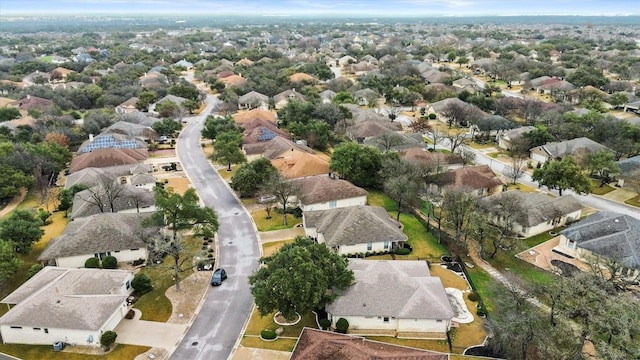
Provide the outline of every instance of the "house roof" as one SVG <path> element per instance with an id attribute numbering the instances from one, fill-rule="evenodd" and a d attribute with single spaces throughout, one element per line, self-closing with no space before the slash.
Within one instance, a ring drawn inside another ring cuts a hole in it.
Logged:
<path id="1" fill-rule="evenodd" d="M 271 140 L 276 136 L 280 136 L 287 139 L 290 139 L 290 135 L 285 131 L 278 128 L 274 123 L 267 120 L 256 118 L 243 123 L 242 126 L 245 130 L 243 132 L 243 143 L 247 144 Z"/>
<path id="2" fill-rule="evenodd" d="M 244 85 L 247 81 L 247 79 L 239 75 L 234 74 L 220 79 L 219 80 L 228 86 L 240 86 Z"/>
<path id="3" fill-rule="evenodd" d="M 392 131 L 387 131 L 387 132 L 377 136 L 370 137 L 364 140 L 365 145 L 376 147 L 381 151 L 386 151 L 391 149 L 395 150 L 413 148 L 425 148 L 426 145 L 421 134 L 415 133 L 406 134 Z"/>
<path id="4" fill-rule="evenodd" d="M 308 74 L 299 72 L 294 74 L 290 76 L 290 80 L 292 83 L 309 82 L 316 82 L 317 80 L 312 76 Z"/>
<path id="5" fill-rule="evenodd" d="M 340 200 L 363 196 L 367 196 L 368 192 L 361 188 L 354 185 L 348 181 L 341 179 L 331 177 L 325 174 L 297 179 L 293 181 L 300 187 L 301 193 L 300 199 L 301 203 L 306 205 L 326 202 L 334 200 Z"/>
<path id="6" fill-rule="evenodd" d="M 432 108 L 434 112 L 439 113 L 443 112 L 449 106 L 454 103 L 463 106 L 470 106 L 469 104 L 457 98 L 448 98 L 431 104 L 431 108 Z"/>
<path id="7" fill-rule="evenodd" d="M 327 246 L 332 247 L 336 246 L 362 244 L 372 242 L 378 242 L 389 241 L 393 242 L 406 241 L 407 237 L 400 229 L 398 222 L 391 218 L 384 208 L 376 206 L 364 206 L 360 205 L 341 208 L 337 208 L 326 210 L 314 211 L 310 211 L 303 213 L 305 227 L 315 227 L 318 233 L 323 233 Z"/>
<path id="8" fill-rule="evenodd" d="M 370 340 L 360 337 L 315 329 L 305 327 L 302 332 L 290 357 L 289 360 L 315 360 L 336 359 L 379 360 L 387 359 L 390 360 L 448 360 L 450 355 L 425 350 L 412 348 Z"/>
<path id="9" fill-rule="evenodd" d="M 301 101 L 306 101 L 306 99 L 302 94 L 298 93 L 295 89 L 290 89 L 292 90 L 287 90 L 275 95 L 274 98 L 274 103 L 278 103 L 286 99 L 288 100 L 290 98 L 294 98 Z"/>
<path id="10" fill-rule="evenodd" d="M 326 306 L 326 311 L 336 316 L 370 316 L 391 317 L 399 319 L 432 319 L 449 320 L 455 316 L 440 278 L 431 276 L 426 262 L 417 260 L 401 261 L 349 259 L 349 268 L 353 271 L 355 280 L 351 286 L 338 294 L 337 298 L 330 304 Z"/>
<path id="11" fill-rule="evenodd" d="M 296 152 L 285 152 L 271 161 L 273 166 L 280 171 L 284 178 L 291 179 L 321 174 L 327 174 L 329 171 L 329 162 L 326 160 L 314 154 L 298 151 Z"/>
<path id="12" fill-rule="evenodd" d="M 100 149 L 87 153 L 76 156 L 72 160 L 69 169 L 71 173 L 79 171 L 85 168 L 92 167 L 100 168 L 128 164 L 135 164 L 148 158 L 148 151 L 145 149 L 117 149 L 107 148 L 105 149 Z"/>
<path id="13" fill-rule="evenodd" d="M 499 177 L 496 176 L 488 165 L 483 165 L 481 166 L 470 166 L 448 171 L 431 177 L 434 183 L 439 186 L 449 186 L 466 187 L 472 190 L 492 188 L 493 187 L 503 184 Z"/>
<path id="14" fill-rule="evenodd" d="M 255 102 L 264 102 L 268 103 L 269 97 L 263 94 L 259 93 L 255 91 L 252 91 L 248 93 L 239 97 L 238 99 L 238 103 L 241 104 L 251 104 Z"/>
<path id="15" fill-rule="evenodd" d="M 152 139 L 156 139 L 158 136 L 157 132 L 149 126 L 142 125 L 129 122 L 125 121 L 119 121 L 104 129 L 103 133 L 107 134 L 111 133 L 124 135 L 130 137 L 134 137 Z"/>
<path id="16" fill-rule="evenodd" d="M 451 153 L 449 154 L 441 152 L 433 152 L 427 151 L 423 148 L 413 147 L 412 148 L 404 149 L 398 151 L 399 156 L 404 159 L 413 162 L 417 164 L 428 165 L 446 164 L 451 165 L 457 164 L 462 165 L 463 163 L 462 157 L 457 153 Z"/>
<path id="17" fill-rule="evenodd" d="M 503 131 L 502 136 L 511 140 L 514 140 L 518 138 L 526 133 L 533 131 L 536 128 L 533 126 L 522 126 L 520 127 Z M 510 99 L 515 97 L 511 97 L 507 99 Z"/>
<path id="18" fill-rule="evenodd" d="M 638 156 L 631 157 L 617 162 L 622 174 L 627 176 L 637 174 L 640 176 L 640 155 L 636 155 Z"/>
<path id="19" fill-rule="evenodd" d="M 152 171 L 150 165 L 146 164 L 137 164 L 133 165 L 122 165 L 100 168 L 89 167 L 73 173 L 66 177 L 65 186 L 65 190 L 76 184 L 83 184 L 90 187 L 98 185 L 101 178 L 106 176 L 115 180 L 117 176 L 122 176 L 134 174 L 150 173 Z"/>
<path id="20" fill-rule="evenodd" d="M 178 105 L 180 105 L 185 101 L 188 99 L 181 97 L 169 94 L 164 97 L 156 102 L 156 104 L 164 103 L 165 102 L 170 101 Z"/>
<path id="21" fill-rule="evenodd" d="M 102 253 L 146 247 L 145 239 L 156 235 L 159 231 L 159 227 L 143 227 L 142 222 L 153 214 L 149 213 L 101 213 L 86 217 L 74 219 L 69 222 L 62 235 L 51 240 L 38 258 L 39 261 L 82 255 L 92 256 L 96 253 Z"/>
<path id="22" fill-rule="evenodd" d="M 138 97 L 132 97 L 118 105 L 117 107 L 130 108 L 135 108 L 138 101 Z"/>
<path id="23" fill-rule="evenodd" d="M 47 266 L 1 302 L 5 303 L 18 303 L 0 319 L 0 324 L 5 325 L 47 328 L 90 330 L 94 331 L 100 329 L 110 318 L 117 309 L 122 306 L 128 295 L 115 292 L 131 276 L 129 271 L 121 270 L 86 269 L 66 269 Z"/>
<path id="24" fill-rule="evenodd" d="M 583 206 L 571 195 L 566 195 L 559 197 L 555 197 L 542 193 L 534 193 L 524 192 L 517 190 L 511 190 L 505 192 L 499 193 L 480 199 L 480 206 L 491 213 L 498 213 L 505 200 L 515 203 L 517 207 L 515 218 L 516 222 L 523 226 L 530 227 L 535 226 L 548 221 L 560 215 L 566 215 L 581 210 Z"/>
<path id="25" fill-rule="evenodd" d="M 28 95 L 27 97 L 16 101 L 12 104 L 22 110 L 43 109 L 53 105 L 53 101 L 46 99 L 34 96 Z"/>
<path id="26" fill-rule="evenodd" d="M 640 269 L 640 220 L 632 217 L 628 215 L 611 212 L 601 211 L 561 231 L 561 234 L 570 240 L 575 241 L 578 247 L 584 249 L 588 250 L 595 254 L 620 262 L 625 268 Z"/>
<path id="27" fill-rule="evenodd" d="M 282 156 L 285 151 L 292 151 L 296 150 L 312 154 L 316 154 L 312 149 L 304 145 L 298 144 L 290 140 L 284 138 L 280 136 L 276 136 L 270 140 L 251 144 L 246 144 L 242 147 L 247 155 L 258 155 L 260 154 L 269 159 L 272 160 Z"/>
<path id="28" fill-rule="evenodd" d="M 113 132 L 102 133 L 82 143 L 78 149 L 77 153 L 85 153 L 94 151 L 98 149 L 146 149 L 147 145 L 144 141 L 135 139 L 128 135 L 118 132 L 119 129 L 129 129 L 130 131 L 134 131 L 135 124 L 130 126 L 122 124 L 112 128 Z"/>
<path id="29" fill-rule="evenodd" d="M 92 198 L 95 193 L 103 204 L 105 204 L 104 211 L 110 211 L 109 204 L 107 196 L 102 189 L 101 184 L 92 188 L 78 192 L 73 199 L 72 211 L 69 217 L 74 219 L 100 213 L 100 209 Z M 145 208 L 155 205 L 154 195 L 152 191 L 144 188 L 139 188 L 132 185 L 123 185 L 122 193 L 114 201 L 114 212 L 139 208 Z"/>
<path id="30" fill-rule="evenodd" d="M 234 120 L 238 123 L 244 124 L 242 123 L 255 119 L 261 119 L 269 121 L 275 123 L 276 119 L 275 114 L 267 110 L 257 108 L 244 112 L 239 112 L 233 115 Z"/>
<path id="31" fill-rule="evenodd" d="M 539 149 L 547 153 L 551 158 L 560 158 L 569 155 L 575 155 L 582 151 L 585 151 L 589 153 L 594 153 L 600 150 L 609 150 L 608 148 L 586 137 L 575 138 L 575 139 L 558 142 L 550 142 L 544 145 L 537 147 L 531 150 Z"/>

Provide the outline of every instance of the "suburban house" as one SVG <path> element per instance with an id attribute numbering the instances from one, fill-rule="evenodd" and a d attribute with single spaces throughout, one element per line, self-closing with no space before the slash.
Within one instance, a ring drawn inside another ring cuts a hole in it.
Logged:
<path id="1" fill-rule="evenodd" d="M 530 193 L 517 190 L 511 190 L 482 198 L 479 203 L 480 207 L 492 215 L 491 220 L 495 225 L 502 225 L 505 219 L 503 215 L 504 211 L 510 211 L 513 217 L 512 232 L 518 236 L 526 238 L 546 232 L 580 219 L 582 206 L 572 195 L 566 195 L 559 197 L 554 197 L 541 193 Z"/>
<path id="2" fill-rule="evenodd" d="M 341 255 L 363 254 L 369 252 L 389 252 L 402 247 L 408 238 L 400 229 L 401 225 L 396 220 L 391 218 L 383 207 L 357 205 L 348 207 L 314 211 L 303 212 L 303 222 L 306 236 L 326 245 Z"/>
<path id="3" fill-rule="evenodd" d="M 315 211 L 361 205 L 366 205 L 368 192 L 361 188 L 356 186 L 345 180 L 337 178 L 333 173 L 311 176 L 292 180 L 300 189 L 299 205 L 302 211 Z"/>
<path id="4" fill-rule="evenodd" d="M 282 137 L 286 139 L 290 139 L 290 135 L 285 131 L 278 128 L 273 122 L 259 118 L 257 118 L 241 123 L 244 130 L 242 134 L 242 141 L 244 144 L 261 142 L 270 140 L 278 136 Z"/>
<path id="5" fill-rule="evenodd" d="M 336 94 L 334 91 L 330 90 L 325 90 L 319 93 L 322 103 L 332 103 L 334 98 Z"/>
<path id="6" fill-rule="evenodd" d="M 70 174 L 88 168 L 101 168 L 122 165 L 135 165 L 147 159 L 149 156 L 147 149 L 137 148 L 138 149 L 127 148 L 119 149 L 107 148 L 103 148 L 79 155 L 75 156 L 72 160 L 69 168 Z"/>
<path id="7" fill-rule="evenodd" d="M 247 109 L 260 108 L 267 109 L 269 105 L 269 97 L 263 94 L 259 93 L 255 91 L 251 91 L 246 94 L 239 97 L 238 100 L 238 109 Z"/>
<path id="8" fill-rule="evenodd" d="M 51 240 L 37 260 L 46 265 L 53 265 L 62 267 L 77 268 L 84 267 L 85 261 L 90 258 L 95 257 L 101 260 L 107 256 L 114 256 L 121 263 L 147 259 L 148 255 L 147 246 L 148 242 L 160 236 L 160 229 L 156 227 L 143 227 L 143 221 L 151 216 L 151 213 L 130 213 L 126 214 L 118 213 L 101 213 L 87 217 L 75 219 L 69 222 L 62 235 Z"/>
<path id="9" fill-rule="evenodd" d="M 617 162 L 621 172 L 617 175 L 618 181 L 618 186 L 623 187 L 628 187 L 633 188 L 635 187 L 640 188 L 640 154 Z"/>
<path id="10" fill-rule="evenodd" d="M 349 323 L 348 334 L 395 336 L 401 338 L 446 339 L 454 313 L 441 279 L 430 275 L 429 266 L 424 260 L 398 261 L 350 259 L 348 266 L 353 272 L 355 280 L 351 286 L 345 290 L 338 292 L 337 297 L 331 304 L 324 306 L 333 327 L 340 318 L 345 318 Z"/>
<path id="11" fill-rule="evenodd" d="M 462 168 L 464 164 L 462 157 L 457 153 L 452 153 L 434 152 L 428 151 L 423 148 L 414 147 L 397 151 L 400 157 L 401 158 L 427 169 L 431 169 L 436 174 L 456 169 Z"/>
<path id="12" fill-rule="evenodd" d="M 73 199 L 72 211 L 69 215 L 70 219 L 75 219 L 92 215 L 111 212 L 110 198 L 113 203 L 113 213 L 143 213 L 155 211 L 155 203 L 154 194 L 149 187 L 154 187 L 150 184 L 144 184 L 144 186 L 137 186 L 134 184 L 122 184 L 116 185 L 116 181 L 114 178 L 114 182 L 107 185 L 109 189 L 107 192 L 102 184 L 76 193 Z"/>
<path id="13" fill-rule="evenodd" d="M 351 126 L 347 129 L 347 135 L 350 139 L 359 143 L 359 144 L 363 144 L 365 140 L 391 132 L 400 131 L 402 130 L 402 124 L 395 122 L 391 122 L 386 119 L 384 120 L 366 120 L 358 122 Z M 361 112 L 359 115 L 363 115 Z"/>
<path id="14" fill-rule="evenodd" d="M 131 113 L 132 112 L 137 111 L 137 107 L 136 106 L 138 101 L 138 97 L 132 97 L 115 107 L 115 112 L 119 114 Z"/>
<path id="15" fill-rule="evenodd" d="M 315 360 L 338 359 L 361 359 L 365 360 L 372 359 L 415 360 L 449 360 L 449 354 L 442 353 L 370 340 L 360 337 L 305 327 L 300 335 L 291 355 L 289 360 Z"/>
<path id="16" fill-rule="evenodd" d="M 586 158 L 587 154 L 595 153 L 600 150 L 609 150 L 608 148 L 586 137 L 575 138 L 575 139 L 558 142 L 552 142 L 530 149 L 530 156 L 532 160 L 542 163 L 552 159 L 561 159 L 568 155 L 581 159 Z"/>
<path id="17" fill-rule="evenodd" d="M 393 150 L 398 150 L 412 148 L 418 148 L 423 149 L 427 147 L 421 134 L 417 133 L 407 133 L 409 134 L 391 131 L 387 131 L 387 132 L 377 136 L 367 138 L 363 142 L 364 145 L 377 148 L 382 152 Z"/>
<path id="18" fill-rule="evenodd" d="M 602 211 L 592 215 L 581 221 L 574 224 L 560 232 L 560 243 L 554 250 L 566 255 L 578 258 L 592 264 L 603 263 L 614 261 L 624 268 L 621 274 L 633 277 L 640 275 L 640 220 L 628 215 L 611 212 Z"/>
<path id="19" fill-rule="evenodd" d="M 499 148 L 509 151 L 511 149 L 513 142 L 520 138 L 525 134 L 534 130 L 535 130 L 535 126 L 523 126 L 517 128 L 506 130 L 499 133 L 497 137 L 498 145 Z"/>
<path id="20" fill-rule="evenodd" d="M 77 184 L 81 184 L 90 187 L 98 186 L 104 179 L 111 179 L 118 180 L 120 184 L 131 184 L 133 176 L 143 174 L 152 176 L 151 174 L 152 170 L 151 165 L 145 164 L 135 164 L 131 165 L 122 165 L 110 167 L 98 168 L 89 167 L 68 175 L 64 184 L 64 188 L 68 189 Z M 153 183 L 155 184 L 155 177 Z"/>
<path id="21" fill-rule="evenodd" d="M 295 152 L 303 152 L 311 154 L 315 154 L 315 151 L 305 145 L 299 144 L 280 136 L 276 136 L 271 139 L 266 141 L 262 141 L 255 143 L 244 144 L 243 149 L 247 157 L 247 161 L 251 161 L 261 157 L 265 157 L 273 160 L 279 157 L 285 157 L 290 156 Z"/>
<path id="22" fill-rule="evenodd" d="M 27 95 L 24 99 L 17 100 L 12 103 L 12 106 L 17 107 L 18 109 L 26 111 L 33 110 L 43 111 L 52 106 L 53 106 L 53 101 L 35 96 Z"/>
<path id="23" fill-rule="evenodd" d="M 150 126 L 139 124 L 134 123 L 126 121 L 119 121 L 109 126 L 103 130 L 101 134 L 119 134 L 133 138 L 137 140 L 155 140 L 159 137 L 157 132 Z"/>
<path id="24" fill-rule="evenodd" d="M 81 144 L 77 151 L 78 154 L 88 153 L 100 149 L 147 149 L 147 145 L 144 141 L 135 139 L 127 135 L 118 133 L 102 133 L 94 137 L 91 133 L 89 139 Z"/>
<path id="25" fill-rule="evenodd" d="M 492 194 L 502 192 L 504 184 L 501 179 L 495 175 L 488 165 L 483 165 L 479 166 L 469 166 L 452 170 L 442 173 L 430 176 L 431 182 L 430 186 L 438 188 L 441 193 L 449 187 L 465 188 L 478 196 L 486 196 Z"/>
<path id="26" fill-rule="evenodd" d="M 256 119 L 266 120 L 275 124 L 276 122 L 276 118 L 275 114 L 267 110 L 260 108 L 255 108 L 245 112 L 239 112 L 233 115 L 234 121 L 239 124 L 243 124 L 248 121 Z"/>
<path id="27" fill-rule="evenodd" d="M 284 178 L 288 179 L 292 179 L 322 174 L 327 174 L 329 171 L 329 161 L 324 158 L 317 155 L 305 152 L 287 152 L 276 158 L 271 160 L 272 165 L 281 173 Z"/>
<path id="28" fill-rule="evenodd" d="M 3 343 L 38 345 L 51 345 L 58 342 L 96 347 L 100 347 L 100 338 L 103 332 L 113 330 L 128 312 L 126 299 L 133 291 L 131 284 L 133 273 L 125 270 L 71 269 L 47 266 L 0 302 L 11 306 L 10 310 L 0 318 L 0 332 Z"/>
<path id="29" fill-rule="evenodd" d="M 278 94 L 274 95 L 274 105 L 277 110 L 281 109 L 285 107 L 289 102 L 289 101 L 296 100 L 304 102 L 307 100 L 302 94 L 298 93 L 295 89 L 290 89 L 292 90 L 287 90 Z"/>

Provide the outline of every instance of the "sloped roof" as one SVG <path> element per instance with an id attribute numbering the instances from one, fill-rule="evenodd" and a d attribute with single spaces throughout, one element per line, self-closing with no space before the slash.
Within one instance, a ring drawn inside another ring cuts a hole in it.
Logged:
<path id="1" fill-rule="evenodd" d="M 381 151 L 386 151 L 392 149 L 397 150 L 411 148 L 425 148 L 426 145 L 421 134 L 416 133 L 407 134 L 389 131 L 383 134 L 365 139 L 363 144 L 370 146 L 376 147 Z"/>
<path id="2" fill-rule="evenodd" d="M 243 112 L 239 112 L 233 115 L 234 120 L 238 123 L 244 124 L 242 123 L 255 119 L 261 119 L 269 121 L 275 123 L 276 119 L 275 114 L 270 111 L 258 108 Z"/>
<path id="3" fill-rule="evenodd" d="M 617 162 L 622 174 L 627 176 L 637 174 L 640 178 L 640 155 L 636 155 L 638 156 L 631 157 Z"/>
<path id="4" fill-rule="evenodd" d="M 329 171 L 329 162 L 326 160 L 316 155 L 305 152 L 285 152 L 280 156 L 272 160 L 271 162 L 274 167 L 280 171 L 284 178 L 291 179 L 321 174 L 327 174 Z"/>
<path id="5" fill-rule="evenodd" d="M 542 193 L 534 193 L 524 192 L 517 190 L 512 190 L 499 193 L 480 199 L 480 206 L 484 209 L 491 213 L 498 213 L 501 207 L 500 202 L 503 200 L 508 200 L 516 204 L 517 208 L 515 218 L 517 223 L 523 226 L 530 227 L 535 226 L 548 221 L 560 215 L 566 215 L 582 209 L 582 205 L 571 195 L 566 195 L 559 197 L 555 197 Z"/>
<path id="6" fill-rule="evenodd" d="M 126 136 L 133 137 L 152 139 L 156 139 L 158 136 L 157 132 L 149 126 L 147 126 L 125 121 L 119 121 L 104 129 L 102 133 L 108 134 L 110 133 L 121 134 Z"/>
<path id="7" fill-rule="evenodd" d="M 255 91 L 252 91 L 248 93 L 239 97 L 238 99 L 238 103 L 241 104 L 250 104 L 254 102 L 267 102 L 268 104 L 269 97 L 263 94 L 259 93 Z"/>
<path id="8" fill-rule="evenodd" d="M 534 126 L 522 126 L 513 129 L 505 130 L 502 134 L 503 137 L 506 137 L 510 139 L 510 140 L 514 140 L 518 138 L 526 133 L 530 132 L 536 129 Z M 509 99 L 513 98 L 514 97 L 510 97 Z"/>
<path id="9" fill-rule="evenodd" d="M 377 242 L 388 241 L 393 242 L 406 241 L 407 237 L 400 229 L 400 225 L 393 219 L 389 215 L 384 208 L 376 206 L 365 206 L 359 205 L 348 207 L 317 211 L 310 211 L 303 214 L 305 227 L 315 227 L 318 233 L 323 233 L 326 243 L 329 247 L 345 245 L 365 244 L 371 242 Z"/>
<path id="10" fill-rule="evenodd" d="M 98 186 L 85 190 L 79 192 L 74 196 L 71 214 L 68 216 L 72 219 L 89 216 L 100 213 L 100 209 L 91 198 L 95 192 L 101 200 L 101 203 L 105 205 L 104 211 L 110 211 L 110 206 L 106 195 L 99 184 Z M 149 207 L 155 204 L 154 195 L 152 191 L 144 188 L 139 188 L 129 184 L 123 185 L 122 192 L 114 201 L 114 212 L 132 209 Z"/>
<path id="11" fill-rule="evenodd" d="M 483 165 L 479 166 L 469 166 L 449 171 L 439 174 L 430 177 L 437 186 L 452 186 L 469 188 L 472 190 L 491 188 L 503 184 L 499 177 L 496 176 L 488 165 Z"/>
<path id="12" fill-rule="evenodd" d="M 634 269 L 640 269 L 640 220 L 632 217 L 628 215 L 611 212 L 602 211 L 592 215 L 585 219 L 572 225 L 560 233 L 570 240 L 575 241 L 578 247 L 588 250 L 595 254 L 620 262 L 624 267 Z"/>
<path id="13" fill-rule="evenodd" d="M 334 315 L 392 317 L 398 319 L 432 319 L 449 320 L 455 316 L 440 278 L 431 276 L 426 261 L 411 260 L 407 261 L 375 260 L 349 259 L 349 268 L 353 271 L 355 280 L 349 288 L 339 293 L 334 302 L 326 306 L 326 311 Z"/>
<path id="14" fill-rule="evenodd" d="M 47 266 L 1 302 L 10 304 L 20 301 L 0 319 L 0 324 L 29 327 L 87 330 L 95 331 L 101 328 L 124 302 L 128 295 L 115 292 L 130 275 L 130 271 L 120 270 L 86 269 L 66 269 Z"/>
<path id="15" fill-rule="evenodd" d="M 300 188 L 301 193 L 300 200 L 302 204 L 310 204 L 321 203 L 334 200 L 340 200 L 363 196 L 367 196 L 368 192 L 366 190 L 356 186 L 346 180 L 331 177 L 325 174 L 310 176 L 293 180 Z"/>
<path id="16" fill-rule="evenodd" d="M 395 124 L 388 121 L 382 122 L 375 120 L 370 120 L 357 123 L 349 128 L 348 132 L 350 133 L 353 138 L 367 138 L 377 136 L 394 131 L 398 131 L 400 129 L 393 129 L 389 124 Z"/>
<path id="17" fill-rule="evenodd" d="M 590 153 L 594 153 L 600 150 L 611 150 L 604 146 L 586 137 L 581 137 L 573 139 L 559 142 L 550 142 L 535 149 L 540 149 L 544 151 L 553 158 L 560 158 L 569 155 L 576 154 L 581 151 L 585 151 Z"/>
<path id="18" fill-rule="evenodd" d="M 440 113 L 446 110 L 448 106 L 452 104 L 456 104 L 462 106 L 471 106 L 471 105 L 457 98 L 449 98 L 433 103 L 430 105 L 434 112 L 439 113 Z"/>
<path id="19" fill-rule="evenodd" d="M 390 360 L 449 360 L 449 355 L 447 354 L 418 349 L 365 339 L 364 337 L 360 337 L 315 329 L 305 327 L 302 332 L 298 340 L 289 360 L 325 360 L 329 358 L 334 359 L 379 360 L 387 359 Z"/>
<path id="20" fill-rule="evenodd" d="M 178 105 L 180 105 L 185 101 L 188 99 L 181 97 L 169 94 L 164 97 L 156 102 L 156 104 L 164 103 L 165 102 L 170 101 Z"/>
<path id="21" fill-rule="evenodd" d="M 289 78 L 292 83 L 309 82 L 316 82 L 317 80 L 312 76 L 308 74 L 299 72 L 292 75 Z"/>
<path id="22" fill-rule="evenodd" d="M 148 151 L 145 149 L 114 149 L 108 148 L 95 150 L 89 153 L 82 154 L 77 156 L 72 159 L 69 169 L 71 173 L 79 171 L 85 168 L 92 167 L 100 168 L 114 166 L 118 165 L 135 164 L 148 158 Z"/>
<path id="23" fill-rule="evenodd" d="M 282 92 L 274 96 L 274 101 L 276 104 L 280 102 L 285 99 L 294 98 L 301 101 L 306 101 L 306 98 L 301 94 L 295 91 L 295 89 L 291 89 Z"/>
<path id="24" fill-rule="evenodd" d="M 260 154 L 271 160 L 281 156 L 284 152 L 289 151 L 293 152 L 295 150 L 315 154 L 313 150 L 307 146 L 296 143 L 280 136 L 276 136 L 270 140 L 251 144 L 246 144 L 242 147 L 247 155 L 256 155 Z"/>
<path id="25" fill-rule="evenodd" d="M 138 148 L 147 149 L 147 144 L 143 141 L 135 139 L 128 135 L 114 131 L 112 132 L 107 132 L 99 134 L 92 139 L 87 140 L 80 145 L 77 152 L 80 153 L 85 153 L 94 151 L 98 149 L 140 149 Z M 116 130 L 120 128 L 130 128 L 133 132 L 133 123 L 131 127 L 127 125 L 120 125 L 111 129 L 112 130 Z"/>
<path id="26" fill-rule="evenodd" d="M 146 247 L 145 239 L 159 234 L 159 227 L 146 227 L 142 226 L 143 221 L 151 217 L 153 213 L 101 213 L 82 218 L 77 218 L 69 222 L 62 235 L 51 240 L 38 258 L 39 261 L 64 257 L 85 255 L 92 256 L 96 253 L 104 253 Z"/>
<path id="27" fill-rule="evenodd" d="M 106 177 L 116 180 L 116 177 L 134 174 L 148 173 L 152 172 L 150 164 L 135 164 L 133 165 L 122 165 L 100 168 L 95 168 L 89 167 L 73 173 L 66 177 L 65 186 L 65 190 L 77 184 L 83 184 L 90 187 L 98 185 L 101 178 Z"/>
<path id="28" fill-rule="evenodd" d="M 278 128 L 273 123 L 263 120 L 259 119 L 255 119 L 242 125 L 246 125 L 250 123 L 251 126 L 245 127 L 245 131 L 243 133 L 243 144 L 249 144 L 259 142 L 267 141 L 279 136 L 284 137 L 282 138 L 290 139 L 290 135 L 285 131 Z"/>
<path id="29" fill-rule="evenodd" d="M 218 80 L 222 82 L 226 85 L 229 86 L 241 86 L 247 82 L 247 79 L 239 75 L 234 74 L 220 79 Z"/>
<path id="30" fill-rule="evenodd" d="M 442 165 L 447 164 L 451 165 L 456 164 L 462 165 L 463 163 L 462 157 L 457 153 L 431 152 L 419 147 L 413 147 L 406 149 L 402 149 L 398 151 L 399 156 L 404 159 L 418 164 L 427 165 L 434 165 L 438 164 Z"/>

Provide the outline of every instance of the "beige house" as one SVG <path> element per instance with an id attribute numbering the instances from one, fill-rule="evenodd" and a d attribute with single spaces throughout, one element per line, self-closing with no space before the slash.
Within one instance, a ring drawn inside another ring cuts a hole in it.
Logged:
<path id="1" fill-rule="evenodd" d="M 71 269 L 47 266 L 0 302 L 12 308 L 0 318 L 0 333 L 4 344 L 51 345 L 58 342 L 94 347 L 100 347 L 100 337 L 103 332 L 113 330 L 128 312 L 126 299 L 134 291 L 130 284 L 134 277 L 132 272 L 123 270 L 79 269 Z"/>
<path id="2" fill-rule="evenodd" d="M 302 211 L 313 211 L 361 205 L 362 206 L 366 205 L 368 192 L 361 188 L 356 186 L 345 180 L 337 178 L 334 174 L 328 174 L 318 175 L 301 178 L 293 180 L 296 185 L 299 186 L 301 195 L 299 199 L 299 205 Z"/>
<path id="3" fill-rule="evenodd" d="M 349 322 L 349 334 L 394 336 L 400 338 L 445 339 L 450 328 L 452 319 L 455 315 L 446 293 L 441 279 L 430 275 L 428 264 L 424 261 L 395 261 L 350 259 L 348 267 L 353 271 L 355 280 L 349 288 L 339 293 L 337 298 L 325 308 L 334 328 L 337 319 L 344 318 Z"/>
<path id="4" fill-rule="evenodd" d="M 294 89 L 290 89 L 292 90 L 287 90 L 278 94 L 274 95 L 274 105 L 277 110 L 282 109 L 290 102 L 288 101 L 297 100 L 305 102 L 306 100 L 305 96 L 299 93 Z"/>
<path id="5" fill-rule="evenodd" d="M 532 160 L 542 163 L 554 159 L 561 159 L 569 155 L 573 156 L 578 159 L 584 159 L 589 154 L 594 153 L 600 150 L 611 150 L 606 147 L 586 137 L 575 138 L 575 139 L 558 142 L 552 142 L 530 149 L 530 156 Z"/>
<path id="6" fill-rule="evenodd" d="M 462 188 L 468 189 L 471 193 L 480 196 L 485 196 L 497 193 L 502 192 L 504 184 L 500 178 L 496 176 L 488 165 L 482 165 L 480 166 L 469 166 L 452 170 L 442 173 L 434 175 L 430 177 L 430 186 L 435 187 L 442 192 L 451 187 Z"/>

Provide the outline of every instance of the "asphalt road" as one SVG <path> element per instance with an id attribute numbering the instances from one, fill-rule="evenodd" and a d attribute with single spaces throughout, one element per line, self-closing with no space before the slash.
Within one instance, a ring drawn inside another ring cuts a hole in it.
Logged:
<path id="1" fill-rule="evenodd" d="M 258 236 L 250 217 L 219 175 L 208 162 L 200 146 L 200 134 L 206 116 L 219 100 L 210 95 L 207 99 L 207 109 L 197 116 L 185 118 L 188 124 L 182 131 L 177 142 L 177 154 L 185 171 L 205 206 L 212 208 L 216 211 L 219 220 L 217 265 L 227 270 L 228 278 L 221 286 L 211 288 L 194 322 L 171 358 L 176 360 L 189 359 L 223 360 L 229 357 L 242 331 L 243 326 L 250 315 L 253 304 L 253 299 L 249 288 L 248 277 L 257 268 L 260 255 Z"/>

